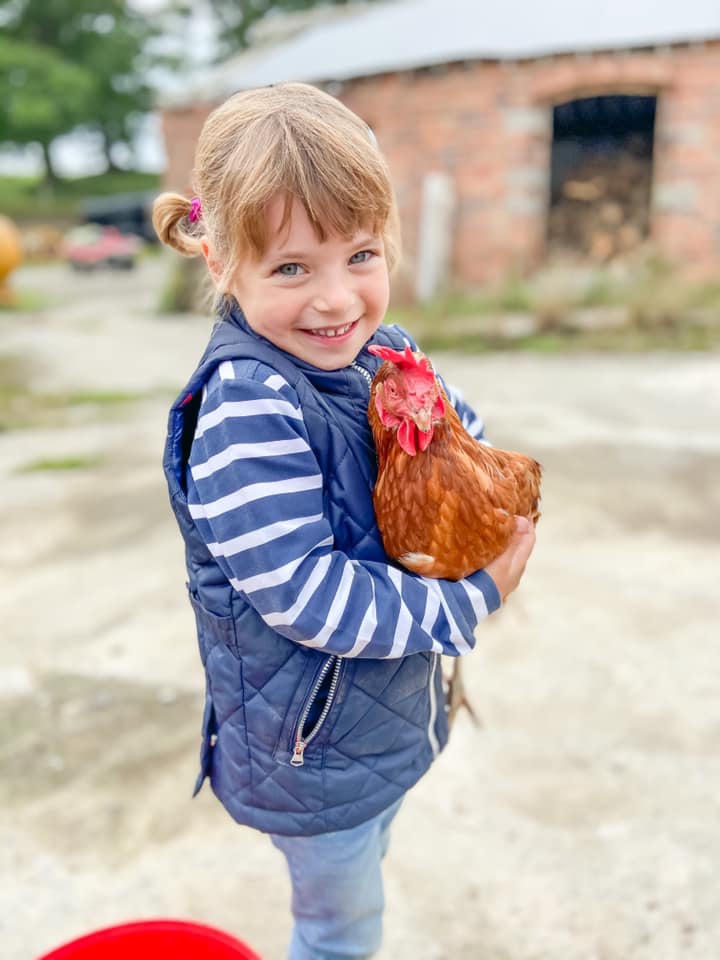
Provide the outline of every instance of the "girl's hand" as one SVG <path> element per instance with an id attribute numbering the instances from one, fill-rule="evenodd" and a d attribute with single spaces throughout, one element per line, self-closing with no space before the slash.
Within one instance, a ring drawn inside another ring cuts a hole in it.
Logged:
<path id="1" fill-rule="evenodd" d="M 485 567 L 485 572 L 493 579 L 500 594 L 502 602 L 516 589 L 524 572 L 527 562 L 535 544 L 535 527 L 533 522 L 526 517 L 516 516 L 516 528 L 508 546 L 502 554 Z"/>

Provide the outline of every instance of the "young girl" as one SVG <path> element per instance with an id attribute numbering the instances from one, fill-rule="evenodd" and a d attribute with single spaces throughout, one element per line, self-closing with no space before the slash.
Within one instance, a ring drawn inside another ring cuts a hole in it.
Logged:
<path id="1" fill-rule="evenodd" d="M 466 654 L 474 644 L 473 630 L 517 585 L 534 542 L 533 526 L 522 519 L 510 548 L 487 568 L 460 582 L 423 579 L 391 564 L 383 550 L 371 503 L 376 464 L 367 415 L 370 384 L 380 361 L 367 351 L 369 343 L 403 347 L 410 339 L 398 328 L 381 326 L 388 302 L 389 272 L 398 255 L 396 210 L 387 167 L 366 124 L 334 98 L 308 85 L 284 84 L 234 95 L 208 117 L 197 146 L 193 182 L 196 198 L 163 193 L 154 204 L 154 223 L 161 240 L 187 256 L 203 254 L 216 288 L 218 318 L 204 356 L 171 411 L 164 465 L 174 511 L 185 542 L 189 590 L 207 682 L 199 789 L 205 777 L 234 819 L 268 833 L 289 863 L 294 921 L 290 960 L 329 960 L 370 957 L 380 945 L 383 902 L 380 863 L 387 846 L 389 825 L 405 792 L 420 778 L 446 743 L 448 731 L 438 655 Z M 483 428 L 460 399 L 455 403 L 465 425 L 479 437 Z"/>

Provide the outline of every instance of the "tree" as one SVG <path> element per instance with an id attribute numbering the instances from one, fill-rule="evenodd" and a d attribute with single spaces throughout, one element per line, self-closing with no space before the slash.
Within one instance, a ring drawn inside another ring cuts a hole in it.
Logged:
<path id="1" fill-rule="evenodd" d="M 94 94 L 92 77 L 86 70 L 66 62 L 52 49 L 37 45 L 23 44 L 0 38 L 0 139 L 18 144 L 37 143 L 43 148 L 48 179 L 56 180 L 48 147 L 55 138 L 82 123 L 87 114 Z"/>
<path id="2" fill-rule="evenodd" d="M 76 102 L 58 104 L 58 115 L 67 118 L 68 127 L 54 131 L 56 136 L 80 124 L 102 133 L 108 165 L 114 167 L 111 148 L 115 144 L 131 140 L 135 123 L 152 105 L 154 91 L 146 79 L 153 58 L 147 53 L 148 42 L 158 30 L 154 22 L 131 9 L 125 0 L 0 0 L 0 20 L 5 38 L 14 43 L 19 42 L 44 52 L 53 51 L 55 68 L 59 69 L 58 62 L 74 72 L 76 83 L 82 85 L 83 93 Z M 67 87 L 67 95 L 71 97 L 80 90 Z M 53 85 L 48 85 L 47 94 L 55 99 Z M 28 133 L 28 139 L 15 142 L 28 142 L 37 138 Z M 79 77 L 82 72 L 88 80 L 80 84 Z M 47 143 L 44 148 L 48 158 Z"/>

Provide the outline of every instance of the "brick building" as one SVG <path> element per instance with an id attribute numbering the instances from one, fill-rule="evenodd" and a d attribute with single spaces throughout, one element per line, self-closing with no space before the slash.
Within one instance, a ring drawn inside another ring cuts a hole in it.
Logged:
<path id="1" fill-rule="evenodd" d="M 405 255 L 411 266 L 417 258 L 423 182 L 429 173 L 445 173 L 455 197 L 450 243 L 451 275 L 462 285 L 480 284 L 514 270 L 529 271 L 555 250 L 600 260 L 623 254 L 648 240 L 667 257 L 703 275 L 720 268 L 720 5 L 717 1 L 613 0 L 590 6 L 567 0 L 548 0 L 543 4 L 506 0 L 498 6 L 476 0 L 394 0 L 327 12 L 323 21 L 270 20 L 295 29 L 265 40 L 204 76 L 202 84 L 163 105 L 163 124 L 169 159 L 166 183 L 174 189 L 187 190 L 195 138 L 209 109 L 236 90 L 284 80 L 315 82 L 339 97 L 371 125 L 389 162 L 399 198 Z"/>

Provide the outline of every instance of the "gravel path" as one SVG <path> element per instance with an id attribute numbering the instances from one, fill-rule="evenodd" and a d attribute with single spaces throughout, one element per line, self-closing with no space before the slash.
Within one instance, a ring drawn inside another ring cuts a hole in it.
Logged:
<path id="1" fill-rule="evenodd" d="M 438 365 L 484 415 L 493 442 L 538 456 L 547 470 L 538 543 L 521 590 L 478 633 L 478 647 L 466 664 L 466 685 L 485 723 L 479 732 L 462 716 L 447 751 L 403 805 L 386 865 L 388 914 L 384 960 L 716 960 L 720 953 L 720 749 L 718 538 L 720 531 L 720 357 L 715 355 L 575 356 L 437 356 Z M 25 960 L 90 929 L 131 918 L 170 915 L 205 920 L 243 937 L 267 960 L 282 960 L 288 929 L 288 887 L 279 855 L 263 837 L 232 824 L 207 789 L 193 801 L 202 680 L 184 591 L 181 544 L 169 510 L 159 465 L 166 409 L 204 343 L 209 325 L 202 319 L 153 315 L 164 261 L 147 261 L 135 274 L 75 276 L 58 267 L 20 270 L 17 286 L 40 291 L 56 303 L 33 314 L 0 313 L 0 359 L 43 394 L 122 391 L 135 397 L 127 403 L 76 404 L 65 418 L 0 434 L 2 617 L 0 664 L 0 919 L 4 960 Z M 40 457 L 86 457 L 83 470 L 22 472 Z"/>

